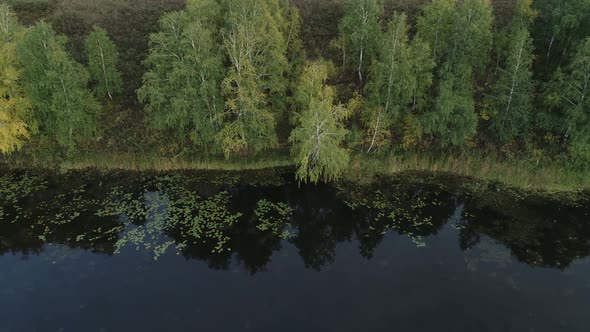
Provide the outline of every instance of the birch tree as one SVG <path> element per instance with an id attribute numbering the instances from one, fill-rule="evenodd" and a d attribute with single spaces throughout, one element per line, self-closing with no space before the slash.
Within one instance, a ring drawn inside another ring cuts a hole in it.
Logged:
<path id="1" fill-rule="evenodd" d="M 534 58 L 533 51 L 533 41 L 528 29 L 533 17 L 525 14 L 530 12 L 530 7 L 518 7 L 509 32 L 507 40 L 509 41 L 506 48 L 502 53 L 506 58 L 500 58 L 502 65 L 491 96 L 491 103 L 494 108 L 494 114 L 491 119 L 491 130 L 500 142 L 505 143 L 516 138 L 526 138 L 531 120 L 533 87 L 532 74 L 532 66 Z"/>
<path id="2" fill-rule="evenodd" d="M 301 29 L 301 17 L 297 7 L 289 5 L 288 1 L 286 1 L 283 6 L 286 7 L 286 21 L 287 25 L 284 30 L 285 39 L 287 44 L 286 49 L 286 54 L 289 65 L 289 69 L 286 76 L 287 76 L 290 92 L 294 91 L 301 75 L 305 64 L 305 52 L 302 41 L 300 37 Z"/>
<path id="3" fill-rule="evenodd" d="M 486 67 L 492 42 L 492 26 L 493 18 L 491 5 L 489 0 L 466 0 L 458 7 L 456 0 L 435 0 L 424 8 L 424 12 L 418 23 L 418 36 L 433 46 L 434 53 L 438 63 L 438 77 L 439 81 L 438 94 L 433 108 L 421 114 L 420 119 L 424 132 L 435 137 L 444 145 L 461 145 L 469 138 L 475 134 L 477 126 L 477 117 L 474 106 L 473 77 L 475 73 L 481 71 Z"/>
<path id="4" fill-rule="evenodd" d="M 347 109 L 342 105 L 334 105 L 334 89 L 325 84 L 332 64 L 325 62 L 316 62 L 308 65 L 305 69 L 295 96 L 302 110 L 299 117 L 298 126 L 293 130 L 289 139 L 292 145 L 292 154 L 297 166 L 297 178 L 301 181 L 309 181 L 315 183 L 319 181 L 330 181 L 338 179 L 346 169 L 349 161 L 349 152 L 342 146 L 347 132 L 342 122 L 348 115 Z"/>
<path id="5" fill-rule="evenodd" d="M 429 93 L 433 83 L 433 71 L 436 65 L 430 46 L 418 37 L 415 37 L 411 45 L 411 65 L 412 75 L 415 80 L 412 93 L 412 110 L 415 112 L 421 112 L 425 109 L 427 101 L 429 97 Z"/>
<path id="6" fill-rule="evenodd" d="M 277 146 L 277 138 L 275 130 L 276 120 L 285 104 L 276 98 L 285 98 L 287 83 L 284 75 L 288 69 L 288 62 L 286 56 L 287 45 L 282 28 L 286 26 L 283 16 L 275 10 L 280 7 L 277 0 L 233 0 L 227 2 L 226 27 L 222 33 L 224 50 L 231 65 L 222 84 L 222 93 L 226 100 L 223 128 L 216 137 L 227 159 L 234 153 L 249 151 L 260 151 Z"/>
<path id="7" fill-rule="evenodd" d="M 590 36 L 579 46 L 576 54 L 570 64 L 563 69 L 559 69 L 555 75 L 553 80 L 548 84 L 545 102 L 550 111 L 543 115 L 543 123 L 546 128 L 562 135 L 569 146 L 572 155 L 585 161 L 590 161 Z"/>
<path id="8" fill-rule="evenodd" d="M 486 67 L 490 59 L 490 54 L 493 38 L 492 28 L 493 24 L 493 17 L 492 6 L 490 0 L 464 0 L 456 13 L 455 20 L 454 31 L 451 39 L 453 43 L 448 55 L 450 62 L 454 65 L 462 66 L 466 64 L 473 67 L 474 71 L 483 71 Z"/>
<path id="9" fill-rule="evenodd" d="M 580 42 L 590 33 L 590 2 L 586 0 L 536 0 L 534 4 L 539 13 L 539 18 L 536 25 L 535 31 L 539 33 L 538 40 L 543 44 L 539 47 L 541 51 L 541 55 L 545 58 L 545 65 L 559 64 L 568 59 L 570 51 L 575 49 Z"/>
<path id="10" fill-rule="evenodd" d="M 150 124 L 156 129 L 173 131 L 180 139 L 189 138 L 193 144 L 201 148 L 207 153 L 213 148 L 215 135 L 221 128 L 221 118 L 224 106 L 221 94 L 221 84 L 225 71 L 223 67 L 223 56 L 218 38 L 219 28 L 220 6 L 213 0 L 192 0 L 184 11 L 166 14 L 160 21 L 160 32 L 150 35 L 150 52 L 145 62 L 149 69 L 143 79 L 143 85 L 138 91 L 138 97 L 146 106 Z"/>
<path id="11" fill-rule="evenodd" d="M 472 67 L 466 65 L 461 68 L 455 69 L 455 72 L 444 74 L 440 80 L 438 96 L 433 111 L 425 112 L 421 117 L 420 122 L 425 133 L 430 134 L 439 139 L 440 143 L 444 146 L 453 145 L 461 145 L 476 132 L 477 126 L 477 117 L 475 113 L 475 103 L 473 97 L 473 91 L 471 86 L 472 76 Z"/>
<path id="12" fill-rule="evenodd" d="M 368 97 L 368 106 L 363 113 L 363 121 L 368 130 L 369 145 L 366 152 L 370 152 L 375 148 L 388 143 L 387 138 L 391 125 L 397 121 L 404 110 L 411 103 L 416 82 L 416 78 L 413 74 L 411 62 L 411 49 L 407 38 L 408 27 L 405 15 L 396 13 L 390 23 L 381 45 L 377 58 L 371 69 L 372 74 L 365 90 Z"/>
<path id="13" fill-rule="evenodd" d="M 74 61 L 65 50 L 66 37 L 57 36 L 53 30 L 47 23 L 41 22 L 30 30 L 19 46 L 18 53 L 24 66 L 23 82 L 34 108 L 35 117 L 39 124 L 41 132 L 56 140 L 63 147 L 67 148 L 68 153 L 73 152 L 77 143 L 91 137 L 96 131 L 96 113 L 100 110 L 100 106 L 88 88 L 89 75 L 85 67 Z"/>
<path id="14" fill-rule="evenodd" d="M 350 59 L 351 66 L 355 68 L 358 76 L 359 82 L 363 82 L 365 72 L 374 58 L 376 54 L 381 32 L 380 24 L 380 20 L 383 14 L 383 5 L 380 0 L 349 0 L 347 4 L 345 15 L 339 25 L 339 30 L 342 47 L 343 52 L 347 52 L 350 54 L 344 54 L 343 59 Z M 343 65 L 347 66 L 346 60 Z"/>
<path id="15" fill-rule="evenodd" d="M 117 68 L 119 61 L 119 54 L 116 46 L 110 39 L 106 31 L 99 27 L 95 27 L 87 39 L 85 44 L 86 54 L 88 61 L 88 68 L 91 79 L 95 84 L 95 95 L 99 98 L 107 97 L 112 99 L 114 95 L 122 92 L 122 80 L 121 75 Z"/>
<path id="16" fill-rule="evenodd" d="M 32 107 L 20 82 L 22 69 L 22 65 L 19 61 L 16 50 L 16 44 L 23 37 L 24 29 L 18 22 L 16 16 L 9 6 L 5 4 L 0 4 L 0 153 L 8 154 L 22 147 L 25 141 L 31 134 L 35 132 L 36 126 L 31 120 L 31 115 Z"/>
<path id="17" fill-rule="evenodd" d="M 459 6 L 456 0 L 435 0 L 424 7 L 422 16 L 418 20 L 418 36 L 430 45 L 434 56 L 440 67 L 446 67 L 442 70 L 451 70 L 455 67 L 459 68 L 466 64 L 478 70 L 484 69 L 487 64 L 492 43 L 492 30 L 493 16 L 490 0 L 464 0 Z"/>
<path id="18" fill-rule="evenodd" d="M 444 59 L 446 52 L 451 46 L 452 42 L 451 38 L 453 34 L 457 5 L 456 0 L 433 0 L 432 2 L 424 6 L 422 14 L 418 19 L 417 25 L 418 33 L 421 39 L 428 43 L 432 49 L 432 53 L 437 63 L 441 63 Z"/>

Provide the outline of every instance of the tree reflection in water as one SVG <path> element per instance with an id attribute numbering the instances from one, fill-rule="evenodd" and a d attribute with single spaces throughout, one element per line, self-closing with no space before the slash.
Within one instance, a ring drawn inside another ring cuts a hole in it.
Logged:
<path id="1" fill-rule="evenodd" d="M 590 253 L 590 234 L 588 194 L 552 196 L 525 193 L 493 184 L 464 185 L 473 183 L 466 180 L 411 175 L 378 179 L 368 184 L 344 182 L 333 185 L 300 185 L 291 181 L 287 169 L 260 173 L 255 172 L 237 175 L 229 173 L 193 173 L 151 174 L 74 172 L 61 175 L 25 172 L 8 172 L 0 177 L 0 253 L 41 254 L 46 244 L 58 244 L 112 256 L 122 250 L 141 250 L 156 258 L 168 252 L 175 252 L 190 260 L 203 260 L 213 269 L 229 269 L 233 259 L 253 274 L 263 271 L 275 253 L 285 245 L 294 245 L 306 268 L 320 270 L 336 261 L 336 247 L 341 243 L 357 240 L 359 253 L 370 260 L 389 232 L 408 237 L 419 247 L 428 245 L 428 240 L 450 226 L 458 229 L 458 245 L 464 252 L 468 268 L 475 269 L 479 263 L 492 261 L 504 265 L 513 256 L 530 266 L 563 269 Z"/>

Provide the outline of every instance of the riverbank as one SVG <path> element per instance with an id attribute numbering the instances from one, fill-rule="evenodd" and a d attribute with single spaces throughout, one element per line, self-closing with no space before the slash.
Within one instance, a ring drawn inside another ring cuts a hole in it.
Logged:
<path id="1" fill-rule="evenodd" d="M 381 174 L 392 175 L 410 171 L 418 171 L 440 173 L 445 173 L 462 177 L 467 177 L 488 182 L 498 182 L 513 187 L 529 190 L 537 190 L 555 192 L 590 190 L 590 172 L 567 168 L 555 162 L 536 163 L 530 160 L 502 160 L 493 156 L 463 155 L 456 155 L 450 154 L 442 156 L 426 155 L 413 155 L 404 157 L 395 155 L 382 158 L 368 158 L 361 156 L 354 156 L 348 173 L 348 177 L 360 178 L 365 177 L 369 174 Z"/>
<path id="2" fill-rule="evenodd" d="M 566 168 L 556 162 L 537 162 L 521 159 L 508 160 L 490 156 L 467 154 L 447 154 L 443 156 L 428 154 L 393 155 L 381 157 L 370 157 L 364 154 L 354 154 L 343 178 L 358 181 L 369 181 L 377 175 L 398 175 L 402 173 L 421 172 L 431 172 L 437 174 L 445 174 L 489 182 L 497 182 L 512 187 L 528 190 L 559 192 L 590 190 L 590 172 Z M 54 164 L 17 158 L 13 158 L 8 162 L 4 161 L 4 166 L 9 168 L 30 169 L 49 169 L 62 172 L 74 170 L 85 170 L 90 169 L 106 172 L 116 171 L 157 172 L 197 170 L 236 171 L 257 170 L 277 168 L 296 167 L 288 154 L 270 153 L 251 157 L 237 158 L 227 160 L 219 158 L 201 159 L 193 159 L 181 156 L 173 157 L 129 153 L 125 154 L 119 153 L 114 154 L 102 153 L 100 154 L 82 154 Z"/>

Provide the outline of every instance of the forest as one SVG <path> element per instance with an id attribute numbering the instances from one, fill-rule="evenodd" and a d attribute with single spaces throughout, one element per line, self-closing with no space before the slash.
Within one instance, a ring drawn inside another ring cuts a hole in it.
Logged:
<path id="1" fill-rule="evenodd" d="M 141 160 L 184 161 L 186 169 L 205 161 L 209 167 L 239 162 L 270 166 L 273 160 L 295 166 L 298 180 L 312 182 L 337 180 L 361 162 L 382 170 L 410 160 L 452 158 L 457 163 L 499 174 L 501 165 L 512 164 L 514 168 L 503 168 L 508 178 L 530 169 L 557 169 L 566 173 L 589 174 L 590 164 L 590 0 L 316 0 L 150 0 L 146 1 L 10 0 L 0 4 L 0 157 L 7 165 L 45 167 L 69 163 L 93 168 L 108 162 L 123 167 Z"/>

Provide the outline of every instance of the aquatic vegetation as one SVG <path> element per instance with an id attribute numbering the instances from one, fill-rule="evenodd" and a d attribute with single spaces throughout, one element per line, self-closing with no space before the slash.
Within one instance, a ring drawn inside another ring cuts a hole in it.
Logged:
<path id="1" fill-rule="evenodd" d="M 436 233 L 448 219 L 450 212 L 442 212 L 448 218 L 440 218 L 441 208 L 447 211 L 449 202 L 443 202 L 442 197 L 444 193 L 425 185 L 417 185 L 411 182 L 398 181 L 379 178 L 379 183 L 364 185 L 357 183 L 345 183 L 339 189 L 345 203 L 351 210 L 360 212 L 369 217 L 366 221 L 370 231 L 378 231 L 384 234 L 389 230 L 394 230 L 400 234 L 406 234 L 417 247 L 426 247 L 424 237 Z M 451 202 L 454 207 L 455 202 Z"/>
<path id="2" fill-rule="evenodd" d="M 125 226 L 121 238 L 117 241 L 115 253 L 120 253 L 122 248 L 128 244 L 134 245 L 138 250 L 142 249 L 152 252 L 155 260 L 174 245 L 179 255 L 187 246 L 204 244 L 211 246 L 210 252 L 215 253 L 228 250 L 227 245 L 231 238 L 227 232 L 240 217 L 240 213 L 233 214 L 229 210 L 229 196 L 228 192 L 222 192 L 207 198 L 203 199 L 194 191 L 189 189 L 187 185 L 188 179 L 178 174 L 158 176 L 146 182 L 142 194 L 126 193 L 117 187 L 109 194 L 109 198 L 103 203 L 103 207 L 96 214 L 100 216 L 120 216 Z M 172 235 L 179 235 L 175 239 Z M 154 191 L 147 190 L 153 187 Z"/>
<path id="3" fill-rule="evenodd" d="M 123 216 L 127 219 L 133 221 L 141 221 L 145 220 L 149 212 L 142 199 L 143 193 L 139 194 L 130 192 L 124 192 L 121 187 L 114 187 L 109 193 L 106 199 L 101 202 L 100 207 L 95 214 L 100 217 L 115 216 Z"/>
<path id="4" fill-rule="evenodd" d="M 164 196 L 157 193 L 147 193 L 145 196 L 145 207 L 147 207 L 147 219 L 144 224 L 139 225 L 135 225 L 128 221 L 122 235 L 115 245 L 115 253 L 120 253 L 122 248 L 128 243 L 135 245 L 137 250 L 143 249 L 153 251 L 155 261 L 171 246 L 176 242 L 171 240 L 166 236 L 166 232 L 170 225 L 167 208 L 169 204 L 169 200 Z"/>
<path id="5" fill-rule="evenodd" d="M 37 191 L 41 191 L 47 188 L 47 183 L 43 178 L 25 173 L 24 175 L 18 176 L 11 174 L 4 174 L 0 175 L 0 223 L 4 220 L 9 220 L 13 223 L 17 221 L 21 218 L 20 212 L 22 209 L 18 204 L 20 200 L 30 196 Z"/>
<path id="6" fill-rule="evenodd" d="M 42 252 L 45 245 L 55 244 L 107 254 L 121 253 L 128 248 L 134 249 L 126 254 L 138 251 L 155 259 L 174 253 L 190 259 L 203 259 L 211 266 L 221 269 L 227 268 L 234 258 L 243 263 L 251 273 L 262 271 L 286 240 L 298 249 L 305 266 L 319 270 L 335 261 L 337 243 L 357 238 L 361 256 L 369 259 L 390 231 L 406 237 L 416 247 L 424 247 L 448 223 L 459 235 L 459 247 L 466 251 L 476 248 L 482 237 L 492 238 L 519 260 L 531 265 L 564 268 L 590 252 L 590 246 L 587 240 L 590 228 L 587 224 L 589 195 L 585 192 L 547 195 L 506 187 L 500 183 L 480 183 L 476 181 L 456 185 L 457 179 L 427 175 L 410 177 L 378 177 L 372 182 L 342 182 L 335 185 L 312 185 L 301 187 L 283 171 L 239 174 L 214 172 L 135 173 L 129 172 L 114 173 L 72 172 L 57 174 L 11 173 L 0 175 L 0 251 Z"/>
<path id="7" fill-rule="evenodd" d="M 257 228 L 261 231 L 270 231 L 274 234 L 280 235 L 282 239 L 287 239 L 292 235 L 287 228 L 291 226 L 290 221 L 293 211 L 287 203 L 274 203 L 265 199 L 263 199 L 258 201 L 254 214 L 257 218 L 258 222 Z"/>
<path id="8" fill-rule="evenodd" d="M 218 194 L 201 201 L 191 201 L 192 205 L 180 205 L 173 211 L 172 216 L 183 216 L 186 218 L 180 218 L 176 217 L 181 227 L 181 234 L 189 237 L 184 242 L 185 245 L 199 242 L 207 244 L 211 241 L 213 242 L 212 252 L 217 253 L 230 250 L 227 245 L 231 238 L 227 233 L 243 214 L 239 213 L 233 213 L 228 209 L 229 201 L 229 195 L 226 191 Z M 192 211 L 188 209 L 189 206 L 194 208 Z"/>

